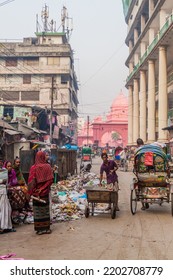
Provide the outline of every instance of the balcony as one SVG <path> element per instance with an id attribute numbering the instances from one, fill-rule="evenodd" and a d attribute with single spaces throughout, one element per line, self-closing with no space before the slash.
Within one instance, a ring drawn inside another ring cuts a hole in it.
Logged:
<path id="1" fill-rule="evenodd" d="M 128 83 L 134 75 L 139 69 L 140 67 L 144 62 L 149 55 L 154 49 L 159 42 L 168 30 L 173 23 L 173 13 L 167 20 L 163 27 L 162 27 L 157 35 L 152 42 L 147 48 L 145 52 L 141 58 L 140 58 L 138 63 L 135 65 L 133 70 L 127 78 L 126 83 Z"/>

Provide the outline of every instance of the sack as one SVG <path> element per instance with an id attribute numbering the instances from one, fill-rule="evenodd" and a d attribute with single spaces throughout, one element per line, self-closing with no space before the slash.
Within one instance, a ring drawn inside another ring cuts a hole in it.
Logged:
<path id="1" fill-rule="evenodd" d="M 26 197 L 24 193 L 21 189 L 14 188 L 14 189 L 9 190 L 8 192 L 8 196 L 12 210 L 16 210 L 21 209 L 25 207 L 26 199 Z"/>

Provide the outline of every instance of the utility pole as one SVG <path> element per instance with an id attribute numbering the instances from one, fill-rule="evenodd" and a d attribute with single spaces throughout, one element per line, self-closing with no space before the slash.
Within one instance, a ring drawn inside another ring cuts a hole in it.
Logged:
<path id="1" fill-rule="evenodd" d="M 54 95 L 54 76 L 52 76 L 51 91 L 51 101 L 50 116 L 50 143 L 52 143 L 52 133 L 53 135 L 52 130 L 52 122 L 53 108 L 53 103 L 54 97 L 53 99 Z"/>
<path id="2" fill-rule="evenodd" d="M 89 142 L 89 116 L 87 116 L 87 146 Z"/>

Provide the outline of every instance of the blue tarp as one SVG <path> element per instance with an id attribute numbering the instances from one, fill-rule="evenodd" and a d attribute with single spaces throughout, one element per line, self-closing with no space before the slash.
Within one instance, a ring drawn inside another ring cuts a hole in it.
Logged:
<path id="1" fill-rule="evenodd" d="M 65 147 L 66 149 L 73 150 L 77 151 L 78 150 L 78 146 L 76 145 L 66 144 Z"/>

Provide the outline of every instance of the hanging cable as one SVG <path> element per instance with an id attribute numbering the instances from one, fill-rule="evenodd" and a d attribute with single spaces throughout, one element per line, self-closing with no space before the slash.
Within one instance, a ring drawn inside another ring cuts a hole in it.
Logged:
<path id="1" fill-rule="evenodd" d="M 7 0 L 5 1 L 1 3 L 0 2 L 0 6 L 3 6 L 11 2 L 16 1 L 14 0 Z"/>

